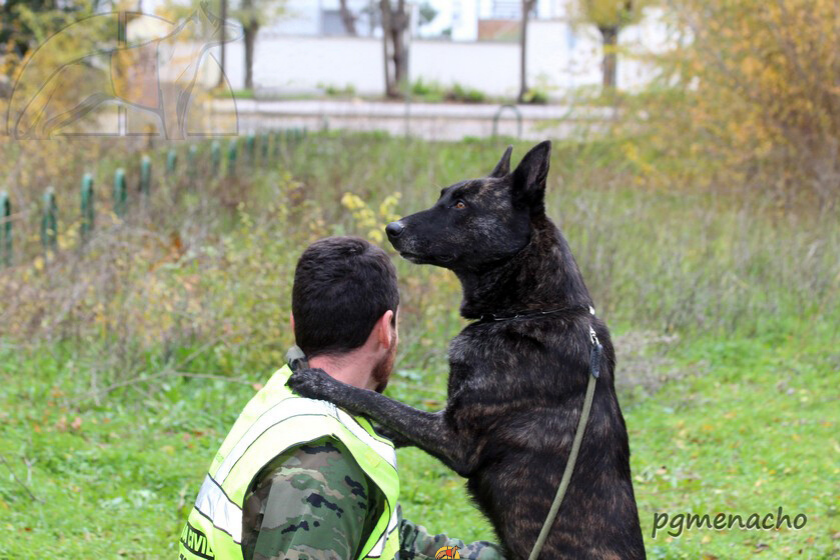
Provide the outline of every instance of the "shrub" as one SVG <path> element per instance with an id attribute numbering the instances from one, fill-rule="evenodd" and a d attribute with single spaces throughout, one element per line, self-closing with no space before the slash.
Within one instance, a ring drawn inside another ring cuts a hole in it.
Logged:
<path id="1" fill-rule="evenodd" d="M 698 164 L 709 182 L 726 182 L 769 193 L 786 202 L 801 194 L 825 206 L 836 201 L 840 183 L 840 90 L 836 85 L 840 75 L 840 59 L 837 55 L 840 28 L 837 24 L 837 3 L 833 0 L 780 0 L 772 3 L 755 0 L 683 0 L 674 15 L 678 28 L 688 31 L 681 45 L 660 60 L 664 64 L 663 88 L 648 96 L 646 123 L 660 125 L 649 138 L 657 150 L 685 161 L 687 169 Z"/>
<path id="2" fill-rule="evenodd" d="M 546 91 L 536 88 L 530 88 L 524 95 L 522 99 L 524 103 L 533 104 L 544 104 L 548 103 L 548 94 Z"/>
<path id="3" fill-rule="evenodd" d="M 356 95 L 356 90 L 354 85 L 349 83 L 342 87 L 330 84 L 322 84 L 318 83 L 317 87 L 324 90 L 325 94 L 332 97 L 352 97 Z"/>
<path id="4" fill-rule="evenodd" d="M 447 100 L 471 103 L 480 103 L 485 101 L 486 96 L 482 91 L 455 83 L 449 90 L 446 95 Z"/>
<path id="5" fill-rule="evenodd" d="M 411 84 L 411 93 L 412 97 L 418 98 L 424 101 L 431 102 L 439 102 L 443 100 L 445 96 L 445 90 L 438 82 L 432 81 L 424 81 L 421 76 Z"/>

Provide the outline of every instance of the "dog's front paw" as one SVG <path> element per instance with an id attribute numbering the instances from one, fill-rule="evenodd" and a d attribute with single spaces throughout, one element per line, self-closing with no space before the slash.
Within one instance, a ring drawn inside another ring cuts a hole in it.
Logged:
<path id="1" fill-rule="evenodd" d="M 331 376 L 321 369 L 317 368 L 310 368 L 296 371 L 290 377 L 287 384 L 290 388 L 300 395 L 308 398 L 324 400 L 329 400 L 332 393 L 331 390 L 336 382 Z"/>

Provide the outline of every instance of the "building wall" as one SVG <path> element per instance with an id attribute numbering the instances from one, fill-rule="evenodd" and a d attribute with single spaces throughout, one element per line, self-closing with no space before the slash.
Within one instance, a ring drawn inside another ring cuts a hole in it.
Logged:
<path id="1" fill-rule="evenodd" d="M 254 73 L 255 89 L 262 89 L 285 92 L 315 92 L 326 86 L 344 87 L 351 84 L 359 94 L 383 93 L 385 87 L 382 39 L 354 37 L 276 37 L 257 42 L 256 48 Z M 237 68 L 237 72 L 243 74 L 239 82 L 229 67 L 228 76 L 235 85 L 245 82 L 243 68 Z M 244 57 L 243 45 L 236 45 L 236 50 Z M 233 58 L 238 60 L 240 55 L 232 54 Z"/>
<path id="2" fill-rule="evenodd" d="M 516 44 L 506 43 L 463 43 L 440 41 L 415 41 L 412 45 L 410 56 L 409 70 L 413 81 L 420 77 L 425 81 L 435 81 L 445 86 L 456 83 L 478 89 L 487 94 L 497 96 L 514 94 L 519 65 L 519 49 Z"/>
<path id="3" fill-rule="evenodd" d="M 344 87 L 351 84 L 358 94 L 377 95 L 384 93 L 382 39 L 362 37 L 333 37 L 269 35 L 260 34 L 257 41 L 254 74 L 255 88 L 269 92 L 292 93 L 310 93 L 322 91 L 323 86 Z M 518 91 L 520 50 L 518 43 L 486 42 L 464 42 L 414 39 L 411 44 L 409 69 L 412 80 L 436 81 L 447 87 L 456 82 L 494 96 L 515 96 Z M 601 81 L 601 39 L 597 30 L 590 26 L 572 26 L 564 20 L 534 20 L 529 24 L 527 57 L 529 86 L 547 89 L 552 97 L 562 98 L 569 89 L 588 85 L 597 86 Z M 667 31 L 655 14 L 640 25 L 624 30 L 619 42 L 629 49 L 660 50 L 667 45 Z M 619 58 L 618 86 L 625 89 L 640 87 L 654 76 L 652 68 L 627 56 Z M 244 53 L 240 40 L 228 46 L 226 74 L 234 89 L 242 89 L 244 81 Z"/>

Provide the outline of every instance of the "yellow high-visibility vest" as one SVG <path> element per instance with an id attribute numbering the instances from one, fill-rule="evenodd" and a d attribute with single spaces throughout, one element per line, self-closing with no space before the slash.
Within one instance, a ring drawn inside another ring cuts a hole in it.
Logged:
<path id="1" fill-rule="evenodd" d="M 376 434 L 367 419 L 353 416 L 330 403 L 296 396 L 285 384 L 291 374 L 290 367 L 284 366 L 272 376 L 268 383 L 248 403 L 224 441 L 205 478 L 179 541 L 180 560 L 242 560 L 242 511 L 246 493 L 257 474 L 276 456 L 293 447 L 328 436 L 336 437 L 344 444 L 359 466 L 385 496 L 385 507 L 370 536 L 361 548 L 358 558 L 394 559 L 399 550 L 399 533 L 397 525 L 397 504 L 399 489 L 395 450 L 391 441 Z"/>

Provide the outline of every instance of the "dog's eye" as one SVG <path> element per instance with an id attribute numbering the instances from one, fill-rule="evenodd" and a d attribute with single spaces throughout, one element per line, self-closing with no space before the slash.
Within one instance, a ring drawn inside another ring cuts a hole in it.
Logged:
<path id="1" fill-rule="evenodd" d="M 461 200 L 458 200 L 453 206 L 453 208 L 461 210 L 466 208 L 466 204 Z"/>

